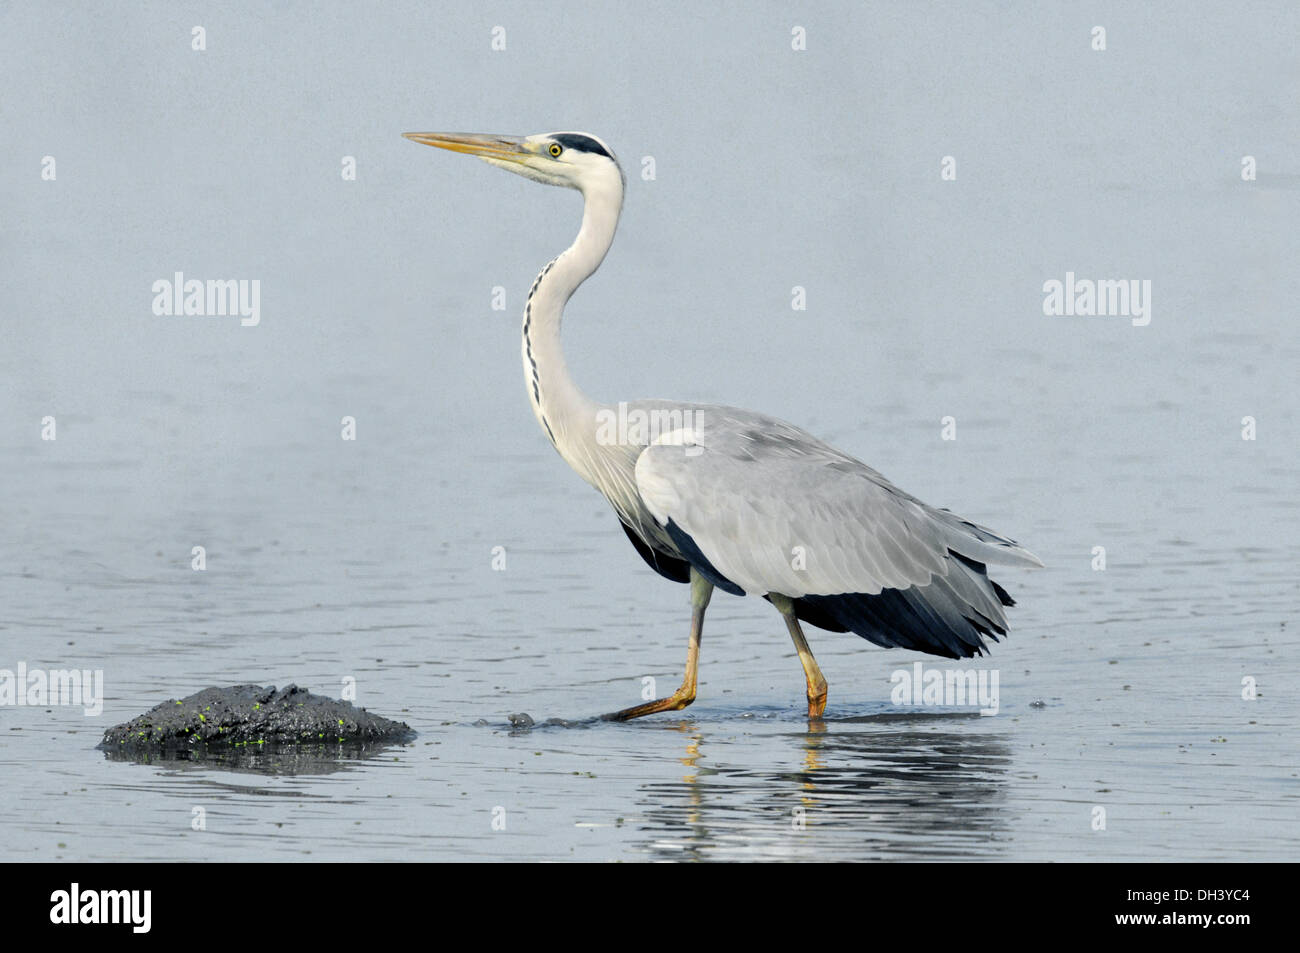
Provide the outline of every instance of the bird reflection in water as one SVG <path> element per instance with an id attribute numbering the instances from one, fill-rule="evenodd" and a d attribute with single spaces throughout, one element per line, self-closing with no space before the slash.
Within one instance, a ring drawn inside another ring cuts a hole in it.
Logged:
<path id="1" fill-rule="evenodd" d="M 943 713 L 808 722 L 807 729 L 782 732 L 755 746 L 752 738 L 733 746 L 727 733 L 686 721 L 674 727 L 686 736 L 681 763 L 686 769 L 679 782 L 654 782 L 644 785 L 637 815 L 645 837 L 640 849 L 656 859 L 758 859 L 829 860 L 997 858 L 1011 832 L 1003 807 L 1012 753 L 1000 735 L 983 727 L 978 717 Z M 771 752 L 771 744 L 787 744 L 787 770 L 768 757 L 769 768 L 727 763 L 727 753 Z"/>

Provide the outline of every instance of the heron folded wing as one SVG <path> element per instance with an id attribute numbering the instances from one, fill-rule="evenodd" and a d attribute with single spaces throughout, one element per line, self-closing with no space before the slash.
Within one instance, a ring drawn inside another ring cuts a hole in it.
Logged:
<path id="1" fill-rule="evenodd" d="M 949 528 L 934 519 L 925 505 L 891 488 L 877 473 L 837 453 L 823 452 L 815 442 L 805 443 L 787 437 L 772 439 L 742 431 L 712 431 L 704 444 L 684 445 L 660 441 L 642 451 L 635 468 L 636 486 L 648 510 L 662 526 L 671 522 L 688 537 L 716 572 L 750 594 L 778 593 L 792 597 L 849 593 L 875 594 L 885 590 L 927 585 L 934 575 L 946 575 Z"/>

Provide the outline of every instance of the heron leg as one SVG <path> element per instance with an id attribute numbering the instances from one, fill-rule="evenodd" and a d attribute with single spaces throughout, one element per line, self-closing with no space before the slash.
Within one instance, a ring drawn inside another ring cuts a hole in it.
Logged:
<path id="1" fill-rule="evenodd" d="M 826 705 L 828 690 L 827 683 L 811 651 L 805 638 L 795 612 L 793 601 L 785 596 L 769 592 L 769 599 L 783 616 L 806 675 L 808 707 L 808 718 L 822 719 Z"/>
<path id="2" fill-rule="evenodd" d="M 714 586 L 692 568 L 690 572 L 690 583 L 692 615 L 685 675 L 681 686 L 670 696 L 602 716 L 604 720 L 625 721 L 659 712 L 682 710 L 693 702 L 696 695 L 697 669 L 704 614 L 711 597 Z"/>

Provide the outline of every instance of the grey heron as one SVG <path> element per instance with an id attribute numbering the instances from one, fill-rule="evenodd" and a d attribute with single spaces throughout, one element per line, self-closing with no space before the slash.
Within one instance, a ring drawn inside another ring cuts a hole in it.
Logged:
<path id="1" fill-rule="evenodd" d="M 733 407 L 647 399 L 606 406 L 583 394 L 567 370 L 560 339 L 561 315 L 571 295 L 601 264 L 614 238 L 625 194 L 625 177 L 612 150 L 596 136 L 577 131 L 517 137 L 474 134 L 406 133 L 415 142 L 473 156 L 541 183 L 576 189 L 585 199 L 581 226 L 572 245 L 544 266 L 529 290 L 522 326 L 522 358 L 529 400 L 540 426 L 562 458 L 609 501 L 632 545 L 656 573 L 689 586 L 692 613 L 684 681 L 672 695 L 604 716 L 617 721 L 686 707 L 694 701 L 704 614 L 715 588 L 734 595 L 762 595 L 781 613 L 805 671 L 809 718 L 823 717 L 828 687 L 799 624 L 854 634 L 882 647 L 899 647 L 951 658 L 970 658 L 1008 630 L 1004 608 L 1015 602 L 987 573 L 988 563 L 1041 567 L 1038 558 L 1012 540 L 907 494 L 862 462 L 784 421 Z"/>

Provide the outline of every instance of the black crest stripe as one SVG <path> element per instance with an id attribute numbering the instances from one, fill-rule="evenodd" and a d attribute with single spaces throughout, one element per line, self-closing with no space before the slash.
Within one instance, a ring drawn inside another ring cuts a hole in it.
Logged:
<path id="1" fill-rule="evenodd" d="M 552 136 L 553 140 L 567 149 L 572 149 L 604 156 L 613 159 L 612 155 L 597 140 L 584 135 L 569 133 Z"/>

